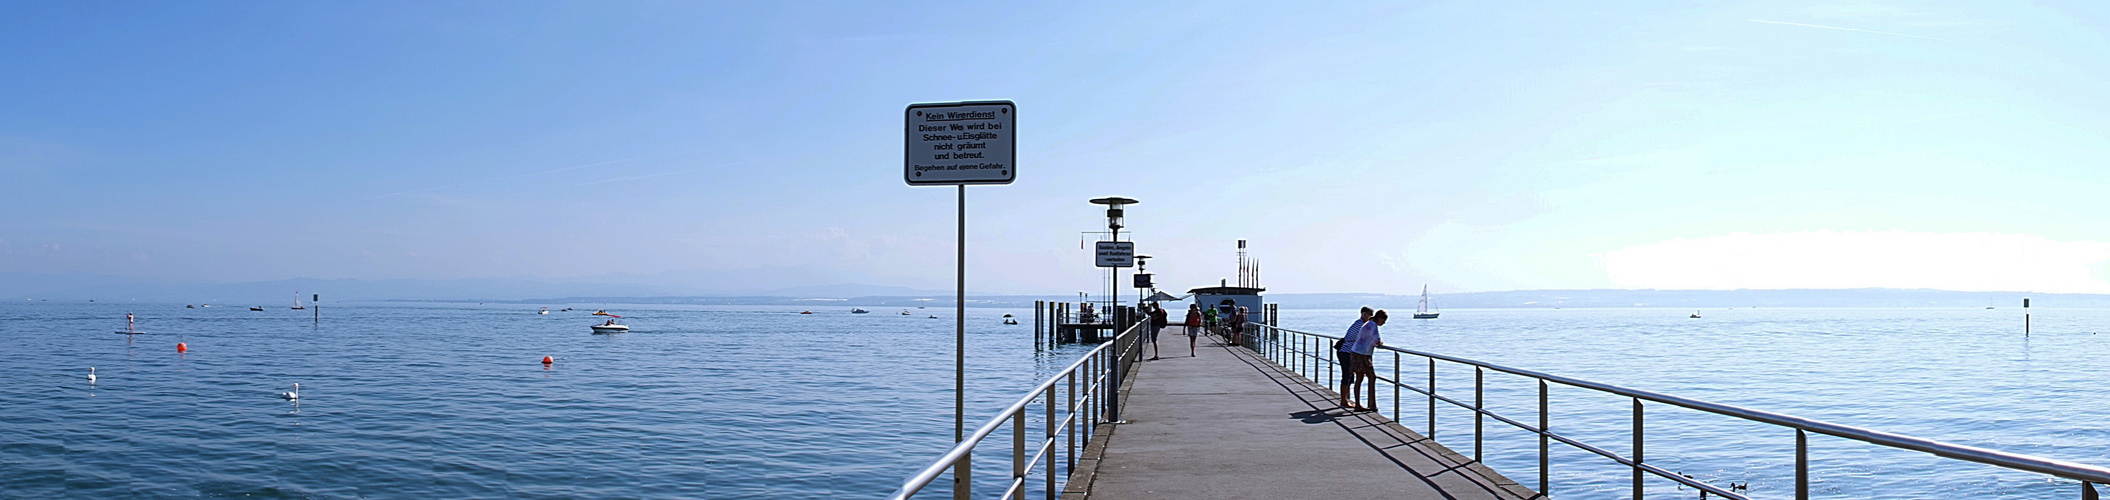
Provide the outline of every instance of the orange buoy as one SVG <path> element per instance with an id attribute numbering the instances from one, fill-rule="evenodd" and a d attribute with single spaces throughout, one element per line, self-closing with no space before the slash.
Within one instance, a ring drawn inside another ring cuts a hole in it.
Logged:
<path id="1" fill-rule="evenodd" d="M 179 342 L 176 347 L 176 350 L 180 353 L 187 351 L 187 346 L 185 343 Z"/>
<path id="2" fill-rule="evenodd" d="M 553 363 L 553 357 L 549 356 L 545 356 L 542 360 L 542 364 L 548 365 Z"/>

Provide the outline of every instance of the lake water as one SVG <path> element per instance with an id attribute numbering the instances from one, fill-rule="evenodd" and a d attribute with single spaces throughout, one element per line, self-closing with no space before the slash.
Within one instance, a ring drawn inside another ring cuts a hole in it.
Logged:
<path id="1" fill-rule="evenodd" d="M 391 303 L 326 306 L 319 327 L 302 311 L 152 304 L 0 303 L 0 498 L 196 497 L 381 498 L 439 497 L 750 498 L 882 496 L 946 448 L 951 437 L 952 325 L 949 308 L 849 314 L 846 307 L 720 306 L 570 305 L 579 310 L 541 315 L 522 305 Z M 2035 336 L 2022 338 L 2020 310 L 1910 309 L 1741 309 L 1704 311 L 1704 320 L 1660 308 L 1575 310 L 1453 310 L 1437 321 L 1398 320 L 1386 329 L 1388 342 L 1400 345 L 1662 392 L 1949 441 L 2096 464 L 2110 464 L 2109 336 L 2092 333 L 2110 323 L 2110 311 L 2038 310 Z M 2077 498 L 2072 483 L 1812 435 L 1812 469 L 1824 498 Z M 1793 432 L 1665 407 L 1649 410 L 1649 460 L 1720 484 L 1750 481 L 1755 497 L 1792 498 Z M 1036 352 L 1029 325 L 1001 326 L 1003 313 L 1030 318 L 1030 309 L 969 309 L 970 423 L 978 423 L 1085 348 Z M 1627 401 L 1556 388 L 1554 428 L 1620 452 L 1627 449 Z M 1604 460 L 1556 446 L 1553 490 L 1559 498 L 1624 498 L 1628 472 Z M 1488 440 L 1491 465 L 1528 485 L 1535 484 L 1536 440 L 1519 431 L 1492 431 Z M 1489 406 L 1510 415 L 1533 416 L 1536 388 L 1527 380 L 1490 376 Z M 1353 318 L 1342 311 L 1285 310 L 1284 326 L 1332 332 Z M 1463 452 L 1471 449 L 1469 413 L 1440 410 L 1438 439 Z M 636 332 L 589 335 L 594 307 L 622 314 Z M 1470 387 L 1471 371 L 1439 371 L 1445 389 Z M 142 336 L 115 335 L 127 311 L 139 313 Z M 1654 481 L 1651 498 L 1692 498 L 1666 481 Z M 1420 429 L 1422 401 L 1408 399 L 1403 419 Z M 296 405 L 274 397 L 297 381 L 304 398 Z M 989 452 L 985 472 L 1009 468 Z M 84 378 L 91 365 L 102 379 L 91 387 Z"/>
<path id="2" fill-rule="evenodd" d="M 2021 309 L 1953 309 L 1737 308 L 1702 310 L 1702 319 L 1690 319 L 1688 309 L 1446 310 L 1439 321 L 1393 320 L 1383 331 L 1391 345 L 1686 397 L 1950 442 L 2110 467 L 2110 310 L 2034 310 L 2032 335 L 2024 337 Z M 1810 453 L 1814 498 L 2080 498 L 2078 483 L 1811 434 Z M 1754 498 L 1794 498 L 1794 431 L 1665 405 L 1650 405 L 1646 415 L 1647 461 L 1721 485 L 1747 483 Z M 1622 454 L 1631 452 L 1631 401 L 1555 384 L 1551 391 L 1550 424 L 1555 431 Z M 1630 469 L 1556 442 L 1553 446 L 1552 489 L 1556 498 L 1631 498 Z M 1528 486 L 1537 485 L 1537 436 L 1488 419 L 1485 458 L 1495 469 Z M 1488 408 L 1515 420 L 1536 422 L 1536 386 L 1532 379 L 1489 373 Z M 1472 449 L 1472 414 L 1439 402 L 1437 440 L 1464 454 Z M 1284 310 L 1283 327 L 1335 333 L 1354 319 L 1350 312 Z M 1470 367 L 1438 366 L 1438 389 L 1456 400 L 1471 401 L 1474 374 Z M 1428 399 L 1407 393 L 1400 417 L 1410 428 L 1426 429 Z M 1667 480 L 1650 479 L 1649 498 L 1696 498 L 1696 493 Z M 1427 360 L 1408 357 L 1400 371 L 1410 383 L 1427 380 Z M 1392 361 L 1380 355 L 1375 364 L 1389 378 Z M 1382 410 L 1391 413 L 1390 389 L 1381 387 Z"/>

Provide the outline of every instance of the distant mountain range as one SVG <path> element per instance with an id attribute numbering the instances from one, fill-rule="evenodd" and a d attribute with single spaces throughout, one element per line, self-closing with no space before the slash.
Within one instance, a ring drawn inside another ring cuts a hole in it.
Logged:
<path id="1" fill-rule="evenodd" d="M 21 301 L 25 299 L 125 301 L 254 305 L 290 303 L 296 291 L 304 298 L 320 293 L 326 302 L 375 301 L 464 301 L 555 304 L 566 303 L 625 303 L 787 305 L 801 304 L 882 307 L 938 307 L 952 304 L 953 291 L 848 283 L 748 290 L 713 288 L 711 282 L 751 282 L 752 275 L 775 271 L 752 269 L 730 279 L 724 273 L 674 273 L 658 275 L 617 275 L 557 280 L 529 278 L 352 280 L 296 279 L 258 282 L 205 284 L 81 274 L 0 273 L 0 300 Z M 1910 289 L 1656 290 L 1595 289 L 1591 290 L 1529 290 L 1440 294 L 1431 297 L 1436 308 L 1558 308 L 1653 307 L 1692 308 L 1756 307 L 2019 307 L 2022 297 L 2032 297 L 2035 307 L 2110 307 L 2110 295 L 1955 291 Z M 1420 296 L 1364 293 L 1271 293 L 1266 300 L 1291 309 L 1346 309 L 1365 305 L 1396 310 L 1413 310 Z M 1006 295 L 969 292 L 969 305 L 981 307 L 1025 307 L 1037 300 L 1075 301 L 1075 295 Z M 816 282 L 823 277 L 787 275 L 786 279 Z"/>

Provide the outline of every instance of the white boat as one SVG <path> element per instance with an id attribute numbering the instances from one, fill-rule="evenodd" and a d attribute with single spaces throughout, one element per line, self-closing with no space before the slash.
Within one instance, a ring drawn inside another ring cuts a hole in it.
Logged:
<path id="1" fill-rule="evenodd" d="M 1429 297 L 1427 285 L 1425 285 L 1417 311 L 1412 317 L 1415 319 L 1437 319 L 1440 313 L 1431 311 L 1429 305 Z"/>
<path id="2" fill-rule="evenodd" d="M 306 308 L 302 303 L 298 297 L 299 293 L 295 291 L 295 302 L 291 309 L 296 310 L 303 310 Z"/>
<path id="3" fill-rule="evenodd" d="M 609 321 L 601 324 L 596 324 L 591 326 L 593 333 L 616 333 L 629 331 L 629 326 L 618 323 L 613 320 Z"/>
<path id="4" fill-rule="evenodd" d="M 544 307 L 544 308 L 539 309 L 538 314 L 542 315 L 546 315 L 549 314 L 548 308 Z"/>

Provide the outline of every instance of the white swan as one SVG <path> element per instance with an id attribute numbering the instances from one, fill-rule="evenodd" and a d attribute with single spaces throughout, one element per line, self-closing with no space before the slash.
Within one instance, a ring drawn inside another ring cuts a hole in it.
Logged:
<path id="1" fill-rule="evenodd" d="M 97 381 L 97 377 L 95 373 L 95 367 L 90 368 L 91 373 L 87 375 L 87 379 L 92 385 Z"/>
<path id="2" fill-rule="evenodd" d="M 286 400 L 297 400 L 300 398 L 299 389 L 299 384 L 294 382 L 292 391 L 286 392 L 279 394 L 279 397 Z"/>

